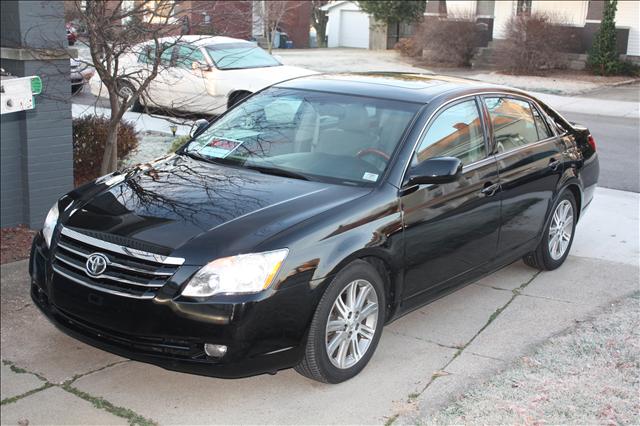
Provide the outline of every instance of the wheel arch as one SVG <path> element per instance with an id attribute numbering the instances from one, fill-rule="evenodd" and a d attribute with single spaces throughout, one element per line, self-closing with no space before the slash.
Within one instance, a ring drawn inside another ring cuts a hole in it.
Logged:
<path id="1" fill-rule="evenodd" d="M 232 102 L 236 96 L 240 95 L 241 94 L 245 94 L 245 97 L 250 95 L 254 93 L 253 92 L 249 90 L 245 89 L 235 89 L 231 91 L 230 91 L 227 96 L 227 109 L 229 109 L 233 106 Z"/>
<path id="2" fill-rule="evenodd" d="M 345 257 L 335 264 L 331 271 L 325 278 L 329 278 L 322 292 L 326 291 L 326 285 L 328 285 L 338 272 L 354 261 L 362 261 L 371 265 L 378 273 L 382 279 L 384 284 L 386 301 L 385 312 L 385 322 L 392 318 L 396 310 L 399 300 L 401 278 L 400 280 L 400 269 L 394 266 L 394 262 L 391 256 L 386 250 L 379 248 L 367 248 L 355 252 Z"/>
<path id="3" fill-rule="evenodd" d="M 565 186 L 565 190 L 569 191 L 573 194 L 576 204 L 577 208 L 576 215 L 576 221 L 580 220 L 582 209 L 582 198 L 583 200 L 582 192 L 578 184 L 574 182 L 569 184 Z"/>

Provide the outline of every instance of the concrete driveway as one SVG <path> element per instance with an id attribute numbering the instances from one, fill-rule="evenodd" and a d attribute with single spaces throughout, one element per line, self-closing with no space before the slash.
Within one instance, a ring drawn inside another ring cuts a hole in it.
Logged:
<path id="1" fill-rule="evenodd" d="M 368 367 L 355 379 L 339 385 L 325 385 L 310 381 L 290 370 L 241 380 L 221 380 L 166 371 L 157 367 L 123 359 L 82 344 L 56 331 L 28 300 L 27 261 L 2 266 L 1 327 L 2 389 L 1 424 L 101 424 L 150 423 L 170 424 L 239 423 L 262 424 L 379 424 L 392 421 L 413 422 L 413 417 L 435 410 L 450 398 L 461 393 L 472 383 L 487 377 L 536 345 L 612 301 L 638 289 L 638 209 L 640 198 L 638 194 L 599 188 L 594 202 L 579 224 L 571 255 L 560 270 L 540 273 L 518 262 L 407 316 L 386 327 L 376 353 Z"/>

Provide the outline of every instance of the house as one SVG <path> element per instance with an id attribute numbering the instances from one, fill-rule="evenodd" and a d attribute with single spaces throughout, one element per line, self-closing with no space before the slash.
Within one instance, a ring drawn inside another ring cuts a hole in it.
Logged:
<path id="1" fill-rule="evenodd" d="M 597 0 L 426 0 L 425 18 L 434 17 L 444 18 L 458 15 L 473 16 L 487 28 L 487 42 L 504 38 L 504 27 L 512 16 L 540 12 L 561 18 L 581 41 L 575 53 L 586 53 L 591 46 L 593 38 L 599 27 L 605 2 Z M 327 28 L 329 47 L 384 48 L 392 48 L 399 38 L 412 36 L 414 29 L 411 25 L 399 23 L 385 26 L 380 24 L 372 25 L 371 18 L 359 8 L 356 1 L 336 1 L 323 6 L 329 17 Z M 619 0 L 615 19 L 618 30 L 618 47 L 621 54 L 640 59 L 640 1 L 632 0 Z"/>
<path id="2" fill-rule="evenodd" d="M 279 21 L 278 26 L 282 32 L 286 33 L 289 40 L 293 41 L 293 46 L 299 48 L 309 47 L 309 34 L 311 10 L 311 2 L 300 0 L 269 4 L 266 0 L 229 0 L 207 1 L 184 0 L 175 3 L 175 13 L 178 19 L 186 19 L 189 34 L 213 34 L 245 39 L 254 39 L 260 42 L 265 36 L 265 19 L 274 19 Z"/>
<path id="3" fill-rule="evenodd" d="M 327 28 L 327 47 L 331 48 L 335 47 L 370 48 L 369 40 L 370 38 L 370 19 L 369 15 L 362 11 L 356 3 L 351 1 L 339 1 L 323 5 L 321 9 L 327 12 L 328 17 Z"/>

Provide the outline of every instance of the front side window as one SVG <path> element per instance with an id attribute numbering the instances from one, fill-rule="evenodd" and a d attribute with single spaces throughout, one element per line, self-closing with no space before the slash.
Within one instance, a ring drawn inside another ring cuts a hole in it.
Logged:
<path id="1" fill-rule="evenodd" d="M 199 48 L 186 45 L 180 45 L 176 47 L 177 50 L 175 66 L 180 68 L 187 69 L 191 69 L 193 62 L 198 62 L 203 65 L 207 63 L 206 62 L 203 54 Z"/>
<path id="2" fill-rule="evenodd" d="M 457 157 L 465 166 L 486 157 L 486 149 L 480 116 L 475 100 L 469 100 L 457 104 L 448 108 L 438 115 L 429 128 L 424 138 L 419 144 L 414 160 L 415 165 L 427 159 L 435 157 Z"/>
<path id="3" fill-rule="evenodd" d="M 531 109 L 530 104 L 525 101 L 504 97 L 491 97 L 484 100 L 488 110 L 492 122 L 496 149 L 498 153 L 507 152 L 525 145 L 538 141 L 538 133 Z"/>
<path id="4" fill-rule="evenodd" d="M 226 43 L 206 46 L 207 52 L 218 69 L 224 70 L 254 68 L 280 66 L 281 64 L 272 56 L 255 44 L 246 42 L 241 43 Z"/>
<path id="5" fill-rule="evenodd" d="M 325 180 L 359 184 L 370 184 L 378 181 L 386 169 L 389 161 L 404 132 L 419 108 L 418 104 L 372 98 L 290 89 L 272 88 L 251 97 L 223 116 L 187 145 L 185 152 L 211 161 L 249 168 L 274 168 L 298 173 L 312 180 Z"/>

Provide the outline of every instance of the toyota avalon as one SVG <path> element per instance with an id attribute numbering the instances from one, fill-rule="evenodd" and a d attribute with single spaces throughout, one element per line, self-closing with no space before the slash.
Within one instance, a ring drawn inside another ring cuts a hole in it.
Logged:
<path id="1" fill-rule="evenodd" d="M 412 74 L 369 74 L 318 75 L 285 81 L 252 95 L 209 124 L 197 129 L 189 142 L 171 156 L 99 178 L 61 197 L 49 211 L 42 231 L 35 237 L 30 261 L 31 295 L 38 307 L 58 328 L 82 341 L 122 356 L 179 371 L 228 378 L 275 372 L 292 367 L 305 376 L 322 382 L 337 383 L 357 375 L 373 356 L 384 325 L 480 277 L 520 259 L 532 267 L 549 271 L 559 267 L 568 256 L 578 222 L 592 199 L 599 172 L 595 141 L 587 128 L 569 122 L 551 108 L 523 92 L 443 77 Z"/>

